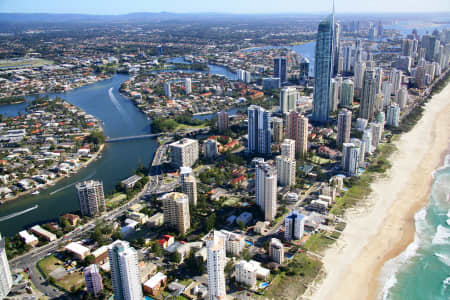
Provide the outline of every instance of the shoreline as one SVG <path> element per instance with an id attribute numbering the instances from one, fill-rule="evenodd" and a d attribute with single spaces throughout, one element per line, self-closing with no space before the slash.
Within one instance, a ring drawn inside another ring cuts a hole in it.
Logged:
<path id="1" fill-rule="evenodd" d="M 362 201 L 357 207 L 348 210 L 344 218 L 349 222 L 340 239 L 326 251 L 324 258 L 324 271 L 328 274 L 323 281 L 314 284 L 314 292 L 311 299 L 378 299 L 384 285 L 379 276 L 382 268 L 387 261 L 398 256 L 414 241 L 415 231 L 415 214 L 427 205 L 433 179 L 432 172 L 443 165 L 443 161 L 449 150 L 450 134 L 450 100 L 450 83 L 438 94 L 432 97 L 426 107 L 423 117 L 410 132 L 401 135 L 399 140 L 394 143 L 399 148 L 389 159 L 392 165 L 386 176 L 378 177 L 372 184 L 373 191 L 366 200 Z"/>
<path id="2" fill-rule="evenodd" d="M 35 191 L 44 190 L 55 185 L 60 181 L 64 179 L 67 179 L 77 174 L 79 170 L 86 167 L 95 160 L 97 159 L 100 154 L 104 151 L 105 145 L 106 144 L 102 144 L 97 152 L 95 152 L 91 158 L 85 162 L 81 163 L 81 165 L 73 170 L 74 171 L 73 173 L 69 173 L 64 176 L 59 177 L 55 179 L 44 184 L 42 184 L 37 187 L 35 187 L 26 191 L 24 191 L 12 197 L 4 199 L 1 200 L 1 204 L 6 204 L 13 201 L 18 201 L 21 197 L 29 195 Z"/>

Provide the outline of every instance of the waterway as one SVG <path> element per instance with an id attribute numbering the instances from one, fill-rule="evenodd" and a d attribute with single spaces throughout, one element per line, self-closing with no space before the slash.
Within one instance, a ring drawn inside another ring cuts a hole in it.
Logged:
<path id="1" fill-rule="evenodd" d="M 102 180 L 105 193 L 111 193 L 118 182 L 130 176 L 140 163 L 148 166 L 157 147 L 157 140 L 149 139 L 147 140 L 138 140 L 107 144 L 100 158 L 70 177 L 60 181 L 54 186 L 42 191 L 37 195 L 28 195 L 0 206 L 0 229 L 0 233 L 6 236 L 10 236 L 33 225 L 55 220 L 62 214 L 79 210 L 79 206 L 74 185 L 78 182 L 89 179 Z M 118 91 L 122 82 L 128 79 L 129 75 L 116 74 L 113 78 L 82 87 L 65 93 L 50 94 L 49 97 L 61 97 L 102 121 L 105 134 L 110 137 L 119 137 L 132 136 L 151 133 L 150 120 L 142 113 L 136 107 L 133 103 L 121 95 Z M 314 55 L 315 41 L 292 47 L 297 53 L 310 59 L 312 69 L 314 64 Z M 0 114 L 7 116 L 14 116 L 25 111 L 26 103 L 0 106 Z M 221 66 L 209 65 L 209 73 L 224 76 L 231 80 L 236 80 L 236 74 Z M 213 118 L 214 114 L 195 116 L 199 119 Z M 177 58 L 172 62 L 182 62 L 183 58 Z M 231 109 L 229 113 L 234 114 L 238 109 Z M 27 97 L 28 102 L 35 97 Z"/>
<path id="2" fill-rule="evenodd" d="M 4 235 L 9 236 L 35 224 L 57 219 L 60 214 L 79 210 L 79 206 L 74 185 L 80 181 L 88 179 L 97 179 L 103 181 L 105 193 L 111 192 L 119 181 L 131 175 L 141 162 L 145 165 L 149 164 L 157 147 L 157 140 L 149 139 L 107 144 L 101 158 L 93 162 L 87 167 L 82 169 L 76 174 L 60 181 L 54 186 L 46 190 L 42 190 L 39 195 L 28 195 L 0 206 L 0 220 L 9 215 L 24 211 L 26 212 L 0 222 L 0 232 Z M 128 79 L 127 75 L 116 74 L 112 79 L 106 80 L 65 93 L 49 95 L 52 97 L 59 96 L 93 115 L 103 122 L 105 136 L 114 137 L 132 136 L 151 133 L 150 122 L 145 115 L 138 110 L 132 102 L 119 94 L 118 90 L 122 82 Z M 10 116 L 14 116 L 19 112 L 24 112 L 26 103 L 0 107 L 0 113 Z M 36 209 L 25 211 L 34 205 L 39 205 Z M 28 97 L 29 101 L 35 97 Z"/>

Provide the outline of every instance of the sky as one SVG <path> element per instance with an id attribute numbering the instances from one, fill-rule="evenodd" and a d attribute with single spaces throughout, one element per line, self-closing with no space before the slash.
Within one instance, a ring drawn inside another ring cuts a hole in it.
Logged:
<path id="1" fill-rule="evenodd" d="M 159 12 L 190 13 L 214 12 L 221 13 L 233 13 L 237 14 L 244 13 L 264 14 L 269 13 L 319 13 L 330 11 L 332 6 L 332 0 L 216 0 L 0 0 L 0 12 L 31 13 L 72 13 L 95 14 L 125 14 L 135 12 Z M 450 0 L 336 0 L 336 13 L 342 13 L 409 12 L 450 12 Z"/>

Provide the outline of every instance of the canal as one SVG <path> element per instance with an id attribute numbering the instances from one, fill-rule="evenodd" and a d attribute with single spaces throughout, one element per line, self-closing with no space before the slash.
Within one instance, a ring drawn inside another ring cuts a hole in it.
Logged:
<path id="1" fill-rule="evenodd" d="M 119 181 L 131 175 L 138 166 L 140 162 L 145 165 L 149 164 L 157 147 L 157 142 L 153 139 L 147 139 L 107 144 L 102 157 L 69 178 L 61 180 L 54 186 L 46 190 L 41 190 L 40 195 L 29 195 L 0 206 L 0 219 L 31 208 L 37 204 L 37 208 L 15 217 L 0 222 L 0 231 L 3 235 L 10 236 L 35 224 L 57 219 L 60 214 L 79 210 L 79 206 L 74 185 L 80 181 L 88 179 L 97 179 L 103 181 L 105 193 L 111 192 Z M 52 97 L 59 96 L 93 115 L 103 122 L 105 135 L 112 137 L 130 136 L 150 133 L 150 122 L 145 115 L 138 110 L 132 102 L 119 94 L 118 90 L 122 82 L 126 80 L 129 76 L 118 74 L 111 79 L 106 80 L 90 85 L 82 87 L 66 93 L 49 95 Z M 0 107 L 0 113 L 10 116 L 15 115 L 20 111 L 24 113 L 25 103 Z"/>
<path id="2" fill-rule="evenodd" d="M 138 140 L 107 144 L 100 158 L 70 177 L 60 181 L 54 186 L 44 190 L 38 195 L 28 195 L 0 206 L 0 233 L 6 236 L 10 236 L 33 225 L 55 220 L 62 214 L 79 210 L 79 206 L 74 185 L 78 182 L 89 179 L 103 180 L 105 193 L 110 193 L 118 182 L 131 175 L 141 162 L 144 166 L 149 164 L 158 145 L 155 139 L 147 140 Z M 82 87 L 65 93 L 50 94 L 51 97 L 61 97 L 102 121 L 105 135 L 111 137 L 119 137 L 132 136 L 151 133 L 150 120 L 142 113 L 136 107 L 133 103 L 121 95 L 118 91 L 122 82 L 128 79 L 129 75 L 116 74 L 113 78 Z M 26 103 L 0 106 L 0 114 L 7 116 L 15 116 L 20 112 L 25 113 Z M 309 58 L 313 68 L 313 58 L 315 41 L 301 45 L 291 47 L 299 54 Z M 236 80 L 236 74 L 221 66 L 209 65 L 209 73 L 224 76 L 231 80 Z M 211 118 L 215 114 L 195 116 L 199 119 Z M 235 114 L 238 109 L 230 109 L 229 114 Z M 182 58 L 178 58 L 173 62 L 181 62 Z M 35 97 L 27 97 L 29 101 Z"/>

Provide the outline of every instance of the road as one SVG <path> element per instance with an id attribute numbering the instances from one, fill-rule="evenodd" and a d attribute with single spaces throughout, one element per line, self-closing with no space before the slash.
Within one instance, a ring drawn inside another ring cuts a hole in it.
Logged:
<path id="1" fill-rule="evenodd" d="M 289 211 L 296 208 L 299 208 L 302 202 L 313 192 L 315 192 L 319 190 L 321 186 L 321 183 L 316 182 L 306 191 L 304 195 L 302 195 L 298 201 L 294 204 L 288 205 L 288 207 Z M 279 222 L 271 229 L 268 232 L 263 234 L 265 236 L 270 236 L 276 234 L 279 230 L 282 225 L 284 225 L 284 219 L 283 219 Z"/>
<path id="2" fill-rule="evenodd" d="M 68 241 L 81 239 L 86 234 L 94 229 L 97 223 L 109 222 L 124 214 L 130 207 L 140 201 L 142 196 L 149 194 L 151 194 L 160 189 L 161 182 L 159 173 L 160 165 L 166 154 L 168 146 L 164 145 L 158 148 L 153 159 L 149 174 L 150 179 L 148 183 L 141 192 L 136 195 L 133 199 L 126 204 L 107 213 L 97 218 L 91 220 L 87 223 L 77 228 L 73 231 L 58 239 L 38 248 L 35 248 L 29 252 L 21 256 L 15 258 L 10 261 L 10 266 L 12 270 L 30 268 L 30 273 L 32 282 L 38 290 L 52 298 L 57 298 L 62 296 L 62 293 L 49 284 L 41 275 L 36 266 L 37 262 L 44 258 L 44 257 L 62 247 Z"/>

